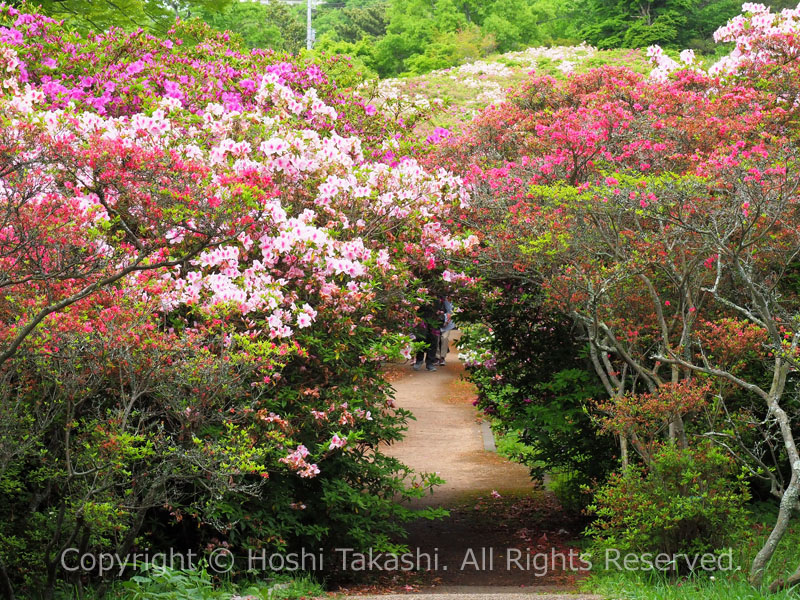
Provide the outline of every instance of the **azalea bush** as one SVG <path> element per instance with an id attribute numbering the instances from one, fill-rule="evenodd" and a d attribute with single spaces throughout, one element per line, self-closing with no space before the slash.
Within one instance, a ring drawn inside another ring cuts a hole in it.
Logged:
<path id="1" fill-rule="evenodd" d="M 472 200 L 462 219 L 476 230 L 481 243 L 465 266 L 492 282 L 512 281 L 541 290 L 539 305 L 546 316 L 569 319 L 603 388 L 597 415 L 614 420 L 622 468 L 655 468 L 653 449 L 667 442 L 690 459 L 707 439 L 747 469 L 755 488 L 768 490 L 781 507 L 772 533 L 750 565 L 750 580 L 758 586 L 796 508 L 800 489 L 797 410 L 798 289 L 789 283 L 796 267 L 797 156 L 797 10 L 775 16 L 759 5 L 747 4 L 746 13 L 726 28 L 723 38 L 736 37 L 737 45 L 725 69 L 706 72 L 692 65 L 691 53 L 683 56 L 689 67 L 648 78 L 623 68 L 605 67 L 561 81 L 535 76 L 515 91 L 506 104 L 485 110 L 462 136 L 447 140 L 436 159 L 460 172 L 473 187 Z M 667 400 L 679 387 L 707 390 L 702 404 Z M 644 416 L 626 410 L 647 405 L 655 411 Z"/>
<path id="2" fill-rule="evenodd" d="M 63 551 L 127 553 L 169 547 L 228 548 L 234 553 L 342 546 L 391 550 L 404 521 L 420 515 L 394 500 L 424 494 L 438 478 L 411 472 L 381 449 L 400 437 L 410 414 L 396 407 L 379 365 L 407 348 L 408 338 L 399 332 L 428 292 L 415 275 L 440 267 L 446 256 L 467 250 L 476 238 L 451 236 L 445 222 L 467 199 L 460 179 L 442 170 L 428 170 L 402 152 L 414 147 L 401 127 L 383 119 L 370 105 L 341 93 L 327 74 L 342 69 L 335 59 L 321 66 L 268 52 L 246 50 L 203 28 L 177 26 L 170 40 L 119 31 L 79 37 L 48 18 L 0 7 L 0 70 L 4 75 L 0 112 L 0 324 L 0 493 L 0 588 L 8 597 L 19 591 L 51 594 L 58 582 L 100 575 L 63 570 Z"/>

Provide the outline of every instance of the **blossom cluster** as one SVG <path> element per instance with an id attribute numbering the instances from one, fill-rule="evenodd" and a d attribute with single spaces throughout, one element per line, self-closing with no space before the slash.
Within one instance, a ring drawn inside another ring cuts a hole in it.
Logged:
<path id="1" fill-rule="evenodd" d="M 769 7 L 761 3 L 745 2 L 742 6 L 742 13 L 732 18 L 723 26 L 717 29 L 714 34 L 714 41 L 718 43 L 734 43 L 733 49 L 708 67 L 707 73 L 712 76 L 736 73 L 743 65 L 754 61 L 763 62 L 771 62 L 775 57 L 770 49 L 758 43 L 767 40 L 796 35 L 800 30 L 800 8 L 786 9 L 774 14 Z M 700 71 L 700 66 L 695 64 L 695 56 L 693 50 L 683 50 L 680 54 L 680 62 L 674 60 L 665 54 L 660 46 L 651 46 L 648 50 L 648 57 L 655 66 L 650 76 L 658 80 L 665 80 L 675 70 L 690 68 Z"/>
<path id="2" fill-rule="evenodd" d="M 391 161 L 374 160 L 370 147 L 392 147 L 395 138 L 377 140 L 384 118 L 357 98 L 347 103 L 318 65 L 288 63 L 268 52 L 228 50 L 224 38 L 211 36 L 196 47 L 183 50 L 180 43 L 116 31 L 83 39 L 64 32 L 55 21 L 2 6 L 0 16 L 8 26 L 0 28 L 0 70 L 4 76 L 0 108 L 0 136 L 9 141 L 22 176 L 0 182 L 0 200 L 5 210 L 22 201 L 25 221 L 0 230 L 2 270 L 19 275 L 19 284 L 6 286 L 2 316 L 7 340 L 27 322 L 14 314 L 21 307 L 28 316 L 46 307 L 58 293 L 66 296 L 129 265 L 164 262 L 162 268 L 133 270 L 116 283 L 127 297 L 156 301 L 161 315 L 193 315 L 183 331 L 186 336 L 223 327 L 225 347 L 267 344 L 277 352 L 303 353 L 296 340 L 302 334 L 347 335 L 363 324 L 384 332 L 401 326 L 407 316 L 377 317 L 368 309 L 377 296 L 403 285 L 409 265 L 434 270 L 448 254 L 469 248 L 478 239 L 451 235 L 446 224 L 453 210 L 467 205 L 468 195 L 461 179 L 441 169 L 427 170 L 413 158 L 394 155 Z M 31 286 L 20 254 L 26 232 L 41 232 L 63 254 L 83 254 L 85 271 L 66 282 L 59 279 L 59 261 L 51 260 L 49 279 Z M 320 474 L 319 462 L 305 461 L 310 451 L 301 444 L 280 461 L 306 479 Z M 338 423 L 345 430 L 373 420 L 370 411 L 359 407 Z M 89 301 L 80 327 L 83 332 L 103 328 Z M 265 385 L 280 380 L 281 361 L 264 365 L 261 376 Z M 347 436 L 337 432 L 327 443 L 331 450 L 346 446 Z M 34 190 L 31 201 L 17 199 L 28 189 Z M 276 414 L 271 425 L 289 422 Z M 410 311 L 414 300 L 399 304 Z"/>

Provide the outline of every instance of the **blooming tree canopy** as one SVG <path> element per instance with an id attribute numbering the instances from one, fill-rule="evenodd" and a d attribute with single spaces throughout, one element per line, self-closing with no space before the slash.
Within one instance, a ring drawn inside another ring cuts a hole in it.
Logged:
<path id="1" fill-rule="evenodd" d="M 0 537 L 6 549 L 36 525 L 46 506 L 59 506 L 63 517 L 49 522 L 35 542 L 38 570 L 51 588 L 60 572 L 58 550 L 83 535 L 124 555 L 136 540 L 143 522 L 161 509 L 175 522 L 191 518 L 213 545 L 222 535 L 239 545 L 285 547 L 305 536 L 316 543 L 350 536 L 356 544 L 390 546 L 388 533 L 412 513 L 391 501 L 395 494 L 419 494 L 437 479 L 430 475 L 408 488 L 404 467 L 375 448 L 399 436 L 408 414 L 395 408 L 379 365 L 407 345 L 403 330 L 426 291 L 414 274 L 438 271 L 449 255 L 467 249 L 477 238 L 450 234 L 446 222 L 468 199 L 462 180 L 443 169 L 427 169 L 401 149 L 413 146 L 404 131 L 357 98 L 340 91 L 327 73 L 346 70 L 335 58 L 320 66 L 267 52 L 231 48 L 225 35 L 177 26 L 170 40 L 116 30 L 84 37 L 66 31 L 55 21 L 2 6 L 0 10 L 0 259 L 1 479 L 13 492 Z M 10 590 L 33 566 L 0 558 L 0 583 Z M 39 474 L 23 487 L 16 486 L 22 465 Z M 354 520 L 349 507 L 372 505 Z"/>
<path id="2" fill-rule="evenodd" d="M 763 481 L 780 501 L 781 511 L 771 535 L 751 565 L 750 580 L 760 585 L 766 565 L 783 535 L 800 490 L 800 458 L 796 444 L 798 424 L 792 418 L 796 390 L 791 374 L 797 367 L 799 296 L 784 278 L 795 270 L 800 239 L 797 235 L 797 101 L 799 12 L 790 9 L 775 16 L 761 5 L 747 4 L 742 14 L 718 32 L 719 40 L 737 42 L 731 54 L 707 72 L 699 68 L 691 51 L 682 52 L 679 64 L 654 47 L 649 52 L 658 66 L 649 79 L 624 69 L 607 67 L 560 81 L 536 76 L 516 91 L 508 104 L 485 110 L 464 136 L 446 141 L 439 160 L 461 171 L 475 191 L 464 216 L 479 233 L 481 244 L 472 259 L 482 277 L 503 282 L 519 280 L 542 289 L 541 305 L 553 314 L 571 317 L 582 334 L 592 365 L 611 400 L 600 404 L 606 429 L 619 435 L 624 457 L 630 443 L 646 465 L 667 439 L 678 448 L 688 448 L 693 440 L 712 439 Z M 769 447 L 781 448 L 780 455 L 769 455 Z M 642 406 L 652 412 L 643 421 Z M 676 395 L 692 402 L 675 402 Z"/>

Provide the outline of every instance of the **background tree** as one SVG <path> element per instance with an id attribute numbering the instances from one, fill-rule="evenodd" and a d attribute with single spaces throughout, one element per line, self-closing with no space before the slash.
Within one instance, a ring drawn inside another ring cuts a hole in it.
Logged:
<path id="1" fill-rule="evenodd" d="M 365 37 L 379 38 L 385 34 L 387 25 L 386 5 L 385 1 L 360 7 L 347 7 L 342 10 L 341 21 L 332 25 L 337 37 L 343 41 L 356 42 Z M 318 18 L 315 25 L 322 19 Z"/>
<path id="2" fill-rule="evenodd" d="M 174 23 L 176 18 L 189 19 L 196 17 L 206 18 L 211 15 L 219 14 L 235 3 L 231 0 L 104 0 L 100 2 L 94 2 L 90 0 L 43 0 L 37 3 L 43 13 L 56 19 L 64 20 L 66 26 L 84 33 L 91 31 L 104 32 L 113 27 L 118 27 L 128 31 L 139 29 L 164 36 Z M 34 3 L 10 2 L 12 6 L 25 7 Z"/>
<path id="3" fill-rule="evenodd" d="M 711 38 L 714 31 L 732 17 L 740 12 L 742 3 L 737 0 L 710 1 L 701 0 L 582 0 L 579 6 L 584 10 L 580 18 L 582 25 L 579 35 L 588 42 L 600 48 L 641 48 L 656 44 L 671 48 L 695 48 L 713 52 L 714 48 Z M 794 2 L 778 1 L 764 3 L 776 10 L 794 6 Z"/>
<path id="4" fill-rule="evenodd" d="M 271 49 L 293 53 L 297 53 L 305 46 L 306 26 L 292 8 L 277 0 L 271 0 L 267 3 L 259 2 L 234 2 L 225 6 L 220 10 L 202 10 L 200 14 L 209 25 L 220 31 L 230 31 L 239 35 L 249 48 Z"/>

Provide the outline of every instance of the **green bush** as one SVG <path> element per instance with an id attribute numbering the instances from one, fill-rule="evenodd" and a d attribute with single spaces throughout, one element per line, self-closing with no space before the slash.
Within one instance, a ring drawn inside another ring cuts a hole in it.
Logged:
<path id="1" fill-rule="evenodd" d="M 587 407 L 590 399 L 602 397 L 605 393 L 591 366 L 583 355 L 583 343 L 577 340 L 569 322 L 543 317 L 538 290 L 508 284 L 495 294 L 483 294 L 475 303 L 481 307 L 465 306 L 464 317 L 480 318 L 487 324 L 462 327 L 464 334 L 459 344 L 471 380 L 478 389 L 478 407 L 494 420 L 495 428 L 501 435 L 512 434 L 516 443 L 513 458 L 529 467 L 534 478 L 542 480 L 546 474 L 560 473 L 557 491 L 563 506 L 579 509 L 585 505 L 585 495 L 580 493 L 580 487 L 604 480 L 614 464 L 615 445 L 612 437 L 598 432 L 589 416 Z"/>
<path id="2" fill-rule="evenodd" d="M 306 575 L 291 578 L 279 577 L 263 581 L 246 581 L 238 583 L 227 582 L 219 583 L 204 569 L 182 571 L 153 565 L 145 565 L 130 580 L 116 584 L 110 592 L 109 597 L 120 600 L 230 600 L 230 597 L 257 600 L 292 600 L 300 598 L 310 598 L 324 595 L 324 590 L 321 585 Z"/>
<path id="3" fill-rule="evenodd" d="M 739 568 L 749 564 L 771 530 L 777 514 L 776 502 L 751 502 L 747 508 L 748 512 L 747 535 L 742 537 L 733 548 L 731 570 L 712 573 L 699 573 L 677 580 L 669 574 L 651 571 L 632 571 L 618 570 L 598 571 L 581 583 L 581 588 L 606 597 L 624 600 L 681 600 L 687 598 L 694 600 L 797 600 L 799 590 L 790 588 L 775 592 L 764 588 L 758 589 L 749 584 L 746 571 Z M 795 523 L 788 529 L 786 542 L 777 552 L 770 564 L 765 579 L 769 581 L 796 567 L 797 549 L 800 545 L 800 524 Z"/>
<path id="4" fill-rule="evenodd" d="M 715 447 L 708 444 L 684 451 L 668 443 L 654 453 L 649 470 L 632 464 L 623 472 L 613 474 L 606 485 L 598 490 L 588 510 L 598 517 L 586 532 L 594 537 L 597 549 L 613 548 L 623 552 L 679 554 L 697 554 L 719 550 L 738 541 L 743 534 L 747 524 L 745 503 L 749 497 L 743 477 L 736 475 L 733 461 Z"/>
<path id="5" fill-rule="evenodd" d="M 567 511 L 573 513 L 579 513 L 585 508 L 586 502 L 590 496 L 584 483 L 580 473 L 574 471 L 564 470 L 559 470 L 550 473 L 550 478 L 547 484 L 548 489 L 553 492 L 562 507 Z"/>

